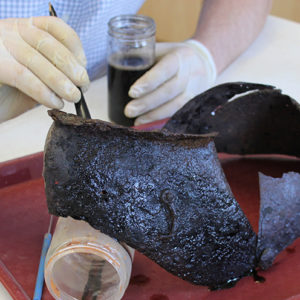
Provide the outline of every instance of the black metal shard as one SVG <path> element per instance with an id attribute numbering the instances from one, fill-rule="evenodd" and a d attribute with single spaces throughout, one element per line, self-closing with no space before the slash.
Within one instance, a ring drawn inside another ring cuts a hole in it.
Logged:
<path id="1" fill-rule="evenodd" d="M 260 210 L 259 229 L 257 251 L 257 256 L 259 259 L 259 266 L 263 269 L 269 268 L 272 264 L 276 256 L 296 239 L 300 236 L 300 173 L 291 172 L 283 174 L 282 178 L 275 178 L 267 176 L 261 173 L 259 174 L 260 192 Z"/>
<path id="2" fill-rule="evenodd" d="M 170 119 L 165 126 L 164 130 L 180 133 L 201 134 L 217 133 L 215 140 L 217 151 L 235 154 L 280 154 L 300 156 L 300 105 L 293 99 L 271 86 L 240 82 L 223 84 L 213 88 L 197 96 L 189 102 Z M 270 267 L 278 253 L 300 236 L 300 188 L 299 173 L 289 173 L 280 178 L 273 178 L 260 174 L 260 189 L 261 201 L 257 253 L 258 265 L 263 269 Z"/>
<path id="3" fill-rule="evenodd" d="M 45 147 L 44 168 L 45 187 L 49 212 L 55 215 L 85 220 L 92 226 L 140 251 L 168 271 L 192 283 L 217 288 L 221 287 L 248 274 L 255 267 L 257 238 L 244 214 L 233 196 L 218 159 L 213 141 L 210 136 L 175 134 L 167 132 L 143 132 L 95 120 L 85 120 L 77 116 L 53 110 L 49 112 L 54 121 L 48 135 Z"/>
<path id="4" fill-rule="evenodd" d="M 238 82 L 219 85 L 197 96 L 190 101 L 171 118 L 163 129 L 173 132 L 196 134 L 202 134 L 214 132 L 218 133 L 215 139 L 217 151 L 234 154 L 283 154 L 296 156 L 300 156 L 300 105 L 293 99 L 271 86 L 249 83 Z M 230 100 L 234 95 L 236 99 Z"/>

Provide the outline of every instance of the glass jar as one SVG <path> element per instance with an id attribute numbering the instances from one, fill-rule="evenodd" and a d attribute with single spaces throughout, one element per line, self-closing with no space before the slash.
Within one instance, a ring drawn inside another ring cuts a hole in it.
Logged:
<path id="1" fill-rule="evenodd" d="M 84 299 L 121 299 L 128 285 L 130 278 L 134 250 L 126 245 L 122 245 L 112 238 L 91 227 L 88 223 L 69 218 L 59 218 L 56 227 L 49 250 L 46 257 L 45 266 L 45 281 L 49 291 L 54 298 L 63 300 Z"/>
<path id="2" fill-rule="evenodd" d="M 128 94 L 130 86 L 148 70 L 149 70 L 154 63 L 155 59 L 155 38 L 156 26 L 154 20 L 149 17 L 138 15 L 121 15 L 111 19 L 108 24 L 108 75 L 108 113 L 111 121 L 121 125 L 130 126 L 134 124 L 134 119 L 125 118 L 124 109 L 126 105 L 131 99 Z"/>

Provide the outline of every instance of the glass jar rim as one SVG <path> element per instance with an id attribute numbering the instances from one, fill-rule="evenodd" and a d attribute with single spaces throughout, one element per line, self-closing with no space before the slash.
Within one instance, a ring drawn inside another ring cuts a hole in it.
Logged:
<path id="1" fill-rule="evenodd" d="M 108 23 L 109 30 L 108 31 L 108 35 L 116 37 L 120 39 L 132 39 L 132 40 L 152 37 L 156 32 L 156 25 L 153 19 L 147 16 L 141 15 L 131 14 L 122 15 L 116 16 L 110 19 Z"/>
<path id="2" fill-rule="evenodd" d="M 123 248 L 120 253 L 114 251 L 114 255 L 117 255 L 120 260 L 121 256 L 124 261 L 120 264 L 121 260 L 117 262 L 115 257 L 110 253 L 106 247 L 102 247 L 101 245 L 92 243 L 84 244 L 78 244 L 70 245 L 63 247 L 57 250 L 56 254 L 52 255 L 46 263 L 45 268 L 45 280 L 50 292 L 54 296 L 66 296 L 70 299 L 75 299 L 64 291 L 59 290 L 58 286 L 56 286 L 56 282 L 52 276 L 52 271 L 56 263 L 65 256 L 76 253 L 89 253 L 101 257 L 107 261 L 114 269 L 117 273 L 119 277 L 120 281 L 118 285 L 119 287 L 118 291 L 121 297 L 125 291 L 120 290 L 122 286 L 127 286 L 129 282 L 130 278 L 124 271 L 121 271 L 122 268 L 129 268 L 128 274 L 132 273 L 131 272 L 132 264 L 132 258 L 130 254 Z"/>

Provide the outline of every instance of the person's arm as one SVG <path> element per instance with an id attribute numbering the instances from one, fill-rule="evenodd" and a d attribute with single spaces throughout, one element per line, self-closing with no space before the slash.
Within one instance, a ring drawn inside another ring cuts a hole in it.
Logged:
<path id="1" fill-rule="evenodd" d="M 160 58 L 156 65 L 134 83 L 129 90 L 129 96 L 133 98 L 126 106 L 124 112 L 127 117 L 136 117 L 135 125 L 169 117 L 182 107 L 188 101 L 213 85 L 218 74 L 222 71 L 248 47 L 262 29 L 271 6 L 271 0 L 205 0 L 200 14 L 196 32 L 192 39 L 181 43 L 158 43 L 157 48 Z"/>
<path id="2" fill-rule="evenodd" d="M 271 9 L 272 0 L 204 0 L 196 31 L 193 38 L 204 44 L 210 51 L 214 59 L 218 74 L 222 71 L 251 44 L 260 32 Z"/>

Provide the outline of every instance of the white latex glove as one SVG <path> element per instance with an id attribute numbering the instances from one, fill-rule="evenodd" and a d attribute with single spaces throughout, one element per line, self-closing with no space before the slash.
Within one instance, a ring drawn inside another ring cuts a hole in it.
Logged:
<path id="1" fill-rule="evenodd" d="M 206 47 L 196 40 L 189 40 L 182 43 L 156 43 L 156 54 L 158 61 L 155 65 L 132 85 L 129 91 L 129 96 L 136 99 L 129 102 L 125 108 L 124 112 L 127 117 L 138 117 L 135 121 L 135 125 L 146 123 L 169 117 L 195 96 L 212 86 L 216 78 L 216 67 L 212 56 Z"/>
<path id="2" fill-rule="evenodd" d="M 60 19 L 53 17 L 35 17 L 26 19 L 0 19 L 0 122 L 18 115 L 31 108 L 38 103 L 45 105 L 50 108 L 56 108 L 60 109 L 64 106 L 62 99 L 72 102 L 76 102 L 80 100 L 80 91 L 76 86 L 86 88 L 89 83 L 89 78 L 85 69 L 86 61 L 85 55 L 79 38 L 74 30 Z"/>

